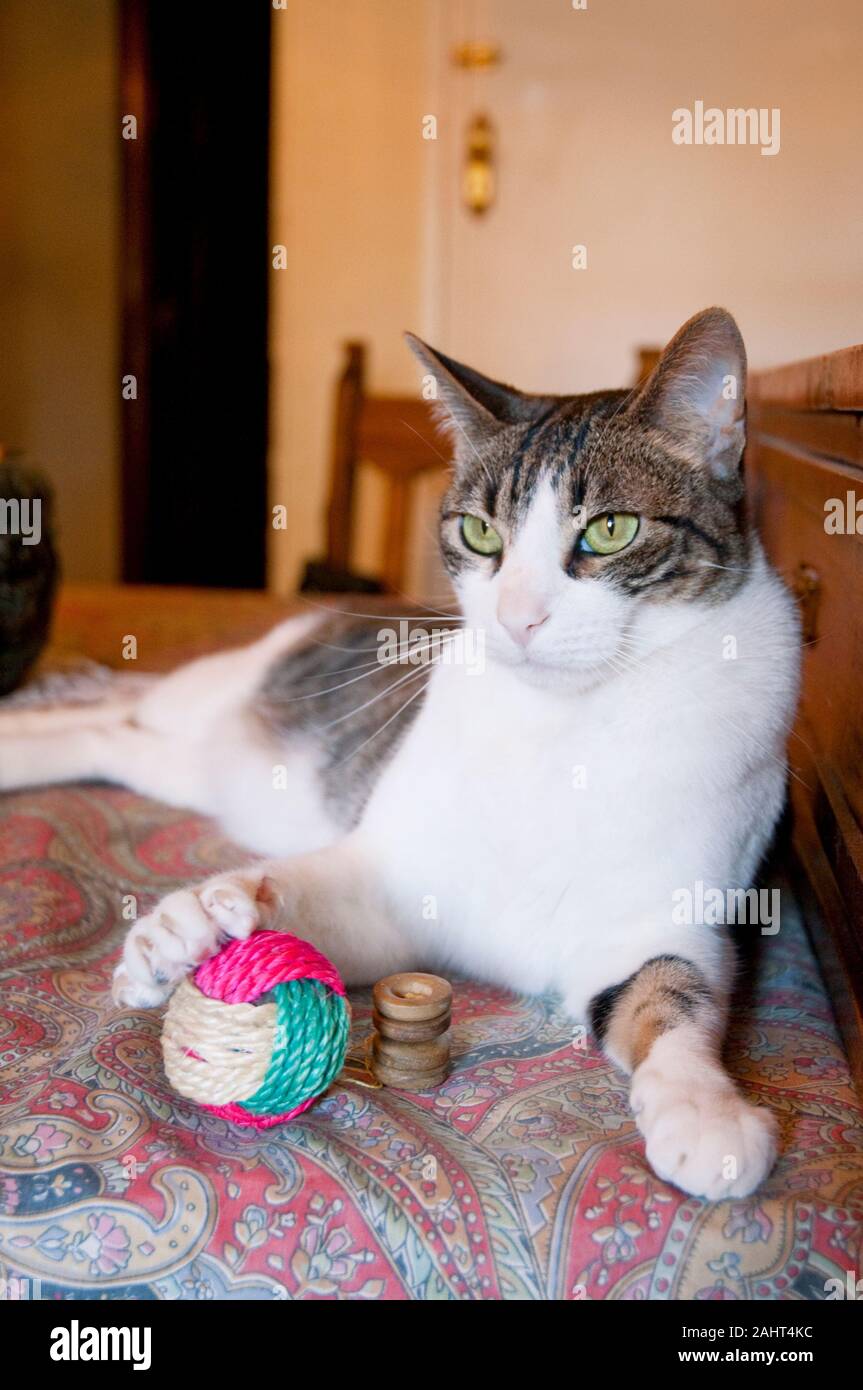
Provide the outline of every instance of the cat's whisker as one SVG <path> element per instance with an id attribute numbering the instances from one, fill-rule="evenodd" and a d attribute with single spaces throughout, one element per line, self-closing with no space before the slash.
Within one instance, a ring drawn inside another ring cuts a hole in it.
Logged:
<path id="1" fill-rule="evenodd" d="M 724 565 L 702 559 L 700 559 L 695 562 L 701 567 L 725 571 L 733 573 L 748 574 L 754 573 L 751 567 L 737 567 Z"/>
<path id="2" fill-rule="evenodd" d="M 494 479 L 489 469 L 487 464 L 482 458 L 476 447 L 459 420 L 452 412 L 447 412 L 451 421 L 461 432 L 473 452 L 489 483 L 494 486 Z"/>
<path id="3" fill-rule="evenodd" d="M 305 676 L 297 676 L 297 680 L 302 682 L 327 680 L 333 674 L 344 675 L 353 671 L 363 671 L 372 673 L 377 669 L 382 669 L 389 665 L 404 664 L 409 664 L 409 652 L 423 650 L 419 643 L 403 643 L 397 650 L 397 655 L 386 660 L 378 659 L 350 666 L 341 667 L 337 672 L 326 672 L 310 673 Z M 358 649 L 346 648 L 338 650 L 356 651 Z M 380 648 L 369 648 L 368 651 L 378 651 Z"/>
<path id="4" fill-rule="evenodd" d="M 370 646 L 357 647 L 352 645 L 344 645 L 321 641 L 320 639 L 310 638 L 309 640 L 318 646 L 330 650 L 348 652 L 359 654 L 370 652 L 377 652 L 381 644 L 377 644 Z M 402 643 L 397 644 L 400 647 L 410 647 L 412 639 L 408 638 Z"/>
<path id="5" fill-rule="evenodd" d="M 614 656 L 607 655 L 601 658 L 602 664 L 612 670 L 619 676 L 624 677 L 627 673 L 626 668 L 616 660 Z"/>
<path id="6" fill-rule="evenodd" d="M 372 663 L 359 675 L 351 678 L 336 685 L 320 690 L 286 698 L 286 703 L 292 703 L 314 699 L 336 692 L 354 683 L 368 678 L 378 670 L 382 670 L 392 665 L 403 664 L 404 660 L 403 655 L 399 655 L 388 660 Z M 452 633 L 435 640 L 439 646 L 444 646 L 453 641 L 461 633 Z M 432 640 L 424 647 L 412 649 L 426 651 L 432 647 Z"/>
<path id="7" fill-rule="evenodd" d="M 400 419 L 400 423 L 416 435 L 418 439 L 438 457 L 447 467 L 451 467 L 451 460 L 444 455 L 432 445 L 430 441 L 404 419 Z"/>
<path id="8" fill-rule="evenodd" d="M 424 595 L 423 600 L 425 606 L 430 608 L 434 614 L 442 618 L 450 618 L 450 613 L 445 610 L 434 607 L 434 601 L 437 596 L 433 595 Z M 408 603 L 413 602 L 410 596 L 395 590 L 397 597 L 404 599 Z M 430 531 L 428 535 L 433 535 Z"/>
<path id="9" fill-rule="evenodd" d="M 372 609 L 362 612 L 340 609 L 333 604 L 314 600 L 301 593 L 296 596 L 301 601 L 326 613 L 335 614 L 339 616 L 362 619 L 369 621 L 414 622 L 431 621 L 438 615 L 431 613 L 382 614 Z M 462 615 L 455 614 L 451 616 L 453 621 L 465 621 Z"/>
<path id="10" fill-rule="evenodd" d="M 423 682 L 419 689 L 412 693 L 408 698 L 377 730 L 354 749 L 343 759 L 333 766 L 340 767 L 352 759 L 377 737 L 416 699 L 424 692 L 427 682 Z"/>
<path id="11" fill-rule="evenodd" d="M 796 773 L 787 760 L 779 757 L 774 753 L 748 730 L 739 725 L 724 712 L 716 710 L 713 712 L 738 734 L 748 739 L 763 753 L 779 766 L 791 777 L 807 790 L 811 792 L 813 789 Z"/>
<path id="12" fill-rule="evenodd" d="M 415 637 L 410 637 L 396 644 L 394 649 L 397 654 L 393 661 L 405 660 L 405 654 L 419 649 L 424 642 L 438 641 L 448 637 L 457 635 L 462 629 L 457 629 L 451 633 L 441 629 L 433 629 L 419 640 Z M 297 680 L 325 680 L 332 674 L 344 674 L 353 670 L 371 670 L 381 665 L 391 664 L 387 661 L 381 661 L 379 655 L 377 660 L 340 668 L 336 673 L 324 672 L 310 673 L 306 676 L 298 676 Z M 358 654 L 369 652 L 380 653 L 383 643 L 367 647 L 345 646 L 322 642 L 312 639 L 316 645 L 327 649 Z M 389 643 L 386 650 L 390 650 Z"/>
<path id="13" fill-rule="evenodd" d="M 401 686 L 417 679 L 425 673 L 427 668 L 437 664 L 437 660 L 432 659 L 423 663 L 419 668 L 412 670 L 401 676 L 397 680 L 390 682 L 384 690 L 378 692 L 363 703 L 353 709 L 318 727 L 322 730 L 331 728 L 358 714 L 389 695 Z"/>

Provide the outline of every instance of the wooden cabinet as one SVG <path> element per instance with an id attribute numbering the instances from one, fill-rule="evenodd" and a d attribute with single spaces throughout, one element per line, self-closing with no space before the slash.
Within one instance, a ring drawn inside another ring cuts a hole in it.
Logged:
<path id="1" fill-rule="evenodd" d="M 802 695 L 797 723 L 789 745 L 793 845 L 807 917 L 859 1087 L 863 1089 L 863 704 L 863 347 L 855 347 L 804 363 L 756 374 L 751 381 L 746 469 L 749 503 L 770 558 L 796 593 L 801 604 L 805 641 Z"/>

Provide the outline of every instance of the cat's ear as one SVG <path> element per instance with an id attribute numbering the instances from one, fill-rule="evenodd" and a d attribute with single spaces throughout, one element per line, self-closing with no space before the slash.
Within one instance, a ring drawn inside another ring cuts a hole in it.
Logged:
<path id="1" fill-rule="evenodd" d="M 411 333 L 405 333 L 406 341 L 426 373 L 424 396 L 429 402 L 442 430 L 447 433 L 458 450 L 467 443 L 475 445 L 478 440 L 508 424 L 530 421 L 550 399 L 530 395 L 493 380 L 437 351 Z"/>
<path id="2" fill-rule="evenodd" d="M 629 411 L 636 417 L 667 435 L 676 445 L 722 480 L 736 477 L 745 444 L 746 355 L 741 335 L 733 317 L 723 308 L 709 308 L 694 316 L 675 334 Z"/>

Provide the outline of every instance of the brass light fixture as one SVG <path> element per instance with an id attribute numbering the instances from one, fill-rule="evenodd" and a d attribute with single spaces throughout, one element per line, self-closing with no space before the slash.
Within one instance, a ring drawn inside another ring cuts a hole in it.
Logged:
<path id="1" fill-rule="evenodd" d="M 497 66 L 501 60 L 501 50 L 499 45 L 493 42 L 473 41 L 467 41 L 455 46 L 452 52 L 452 59 L 455 66 L 471 70 L 486 70 Z"/>
<path id="2" fill-rule="evenodd" d="M 478 216 L 483 215 L 492 204 L 495 192 L 495 176 L 493 154 L 493 127 L 488 117 L 481 112 L 472 118 L 468 128 L 467 151 L 463 174 L 462 187 L 464 202 L 470 212 Z"/>
<path id="3" fill-rule="evenodd" d="M 474 216 L 481 216 L 487 212 L 494 200 L 496 188 L 495 160 L 494 156 L 495 132 L 489 116 L 480 110 L 473 115 L 467 126 L 467 145 L 462 174 L 462 196 L 466 207 Z M 476 39 L 457 44 L 450 53 L 454 66 L 474 74 L 474 87 L 479 74 L 487 74 L 501 63 L 502 57 L 500 45 L 491 41 Z"/>

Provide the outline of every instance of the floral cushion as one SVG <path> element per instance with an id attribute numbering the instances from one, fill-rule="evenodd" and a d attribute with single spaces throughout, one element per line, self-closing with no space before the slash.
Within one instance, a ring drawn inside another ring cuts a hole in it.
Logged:
<path id="1" fill-rule="evenodd" d="M 165 1082 L 159 1044 L 160 1014 L 116 1009 L 109 1000 L 109 978 L 125 928 L 124 899 L 133 894 L 141 912 L 174 887 L 238 861 L 211 823 L 110 787 L 75 787 L 10 795 L 0 800 L 0 1274 L 41 1281 L 42 1297 L 466 1299 L 771 1299 L 823 1297 L 825 1280 L 863 1266 L 863 1120 L 820 976 L 800 923 L 785 912 L 781 931 L 762 948 L 754 979 L 738 1001 L 728 1061 L 743 1089 L 779 1114 L 785 1135 L 779 1165 L 757 1198 L 711 1205 L 685 1196 L 652 1175 L 628 1108 L 625 1080 L 548 1000 L 516 996 L 473 982 L 455 984 L 453 1074 L 437 1091 L 418 1096 L 342 1083 L 295 1122 L 262 1133 L 235 1128 L 176 1096 Z M 370 994 L 353 994 L 356 1036 L 370 1028 Z"/>

